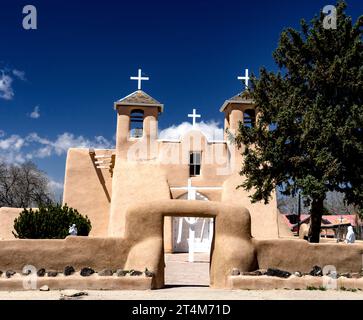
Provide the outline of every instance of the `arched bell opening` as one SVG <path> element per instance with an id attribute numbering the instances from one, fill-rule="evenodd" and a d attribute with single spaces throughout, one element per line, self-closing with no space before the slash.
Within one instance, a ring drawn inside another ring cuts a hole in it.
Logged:
<path id="1" fill-rule="evenodd" d="M 254 127 L 255 125 L 256 118 L 256 114 L 254 109 L 248 109 L 244 111 L 243 116 L 243 123 L 245 127 Z"/>
<path id="2" fill-rule="evenodd" d="M 143 135 L 143 125 L 144 115 L 144 111 L 139 109 L 134 109 L 136 110 L 132 110 L 130 114 L 130 137 L 133 138 L 141 138 Z"/>

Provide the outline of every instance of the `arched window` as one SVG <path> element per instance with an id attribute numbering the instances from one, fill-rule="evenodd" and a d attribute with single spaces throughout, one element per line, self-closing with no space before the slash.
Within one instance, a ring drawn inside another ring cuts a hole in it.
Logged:
<path id="1" fill-rule="evenodd" d="M 243 120 L 244 126 L 247 127 L 253 127 L 255 124 L 255 110 L 251 109 L 248 109 L 244 111 Z"/>
<path id="2" fill-rule="evenodd" d="M 143 127 L 144 111 L 142 110 L 137 110 L 132 110 L 130 116 L 130 135 L 131 137 L 138 138 L 142 137 L 143 133 Z"/>

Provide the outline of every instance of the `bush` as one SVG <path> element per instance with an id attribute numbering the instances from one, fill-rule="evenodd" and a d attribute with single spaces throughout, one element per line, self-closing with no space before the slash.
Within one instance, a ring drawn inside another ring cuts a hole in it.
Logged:
<path id="1" fill-rule="evenodd" d="M 14 229 L 16 233 L 12 232 L 16 238 L 25 239 L 63 239 L 69 235 L 69 227 L 73 224 L 77 225 L 78 235 L 87 237 L 91 229 L 91 223 L 87 216 L 83 217 L 76 209 L 71 208 L 66 205 L 62 206 L 58 204 L 56 205 L 49 205 L 33 211 L 32 209 L 25 209 L 20 213 L 19 217 L 14 220 Z"/>

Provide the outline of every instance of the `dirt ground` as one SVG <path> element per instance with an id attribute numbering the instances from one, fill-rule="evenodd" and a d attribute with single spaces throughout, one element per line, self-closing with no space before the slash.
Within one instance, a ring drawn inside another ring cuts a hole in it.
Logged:
<path id="1" fill-rule="evenodd" d="M 165 274 L 166 288 L 158 290 L 136 291 L 125 290 L 121 291 L 90 290 L 86 291 L 86 295 L 65 299 L 100 300 L 203 300 L 363 300 L 363 291 L 356 291 L 358 292 L 330 290 L 325 291 L 313 290 L 227 290 L 209 288 L 209 256 L 206 254 L 195 254 L 195 263 L 188 263 L 188 254 L 174 254 L 165 256 L 166 268 Z M 0 300 L 56 300 L 63 299 L 64 295 L 68 295 L 77 291 L 64 290 L 66 291 L 55 290 L 46 292 L 36 291 L 11 291 L 13 292 L 0 291 Z"/>
<path id="2" fill-rule="evenodd" d="M 169 287 L 159 290 L 137 291 L 98 291 L 90 290 L 85 292 L 89 295 L 66 299 L 97 300 L 363 300 L 363 292 L 335 291 L 336 290 L 326 291 L 292 290 L 266 290 L 262 291 L 250 290 L 225 290 L 211 289 L 207 287 L 202 287 L 180 286 L 178 287 Z M 44 292 L 36 291 L 0 292 L 0 300 L 57 300 L 62 299 L 62 294 L 69 293 L 71 290 L 60 291 L 55 291 Z"/>

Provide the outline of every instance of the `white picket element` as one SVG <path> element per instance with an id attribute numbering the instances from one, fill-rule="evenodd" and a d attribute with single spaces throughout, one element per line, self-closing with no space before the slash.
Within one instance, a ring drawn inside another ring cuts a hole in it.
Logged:
<path id="1" fill-rule="evenodd" d="M 96 160 L 97 159 L 102 158 L 112 158 L 112 155 L 95 155 Z"/>
<path id="2" fill-rule="evenodd" d="M 94 159 L 97 159 L 94 163 L 97 169 L 111 169 L 113 164 L 112 161 L 112 154 L 102 154 L 98 155 L 94 155 Z M 93 149 L 91 149 L 89 150 L 90 154 L 95 154 L 95 150 Z"/>
<path id="3" fill-rule="evenodd" d="M 195 252 L 206 252 L 204 248 L 209 248 L 212 241 L 213 233 L 213 219 L 209 218 L 197 218 L 193 217 L 189 218 L 183 217 L 185 218 L 175 218 L 175 236 L 174 240 L 176 245 L 177 250 L 183 247 L 181 244 L 183 241 L 183 229 L 186 223 L 188 233 L 188 237 L 187 242 L 188 262 L 194 262 L 194 256 Z M 187 190 L 187 200 L 201 200 L 208 201 L 208 198 L 203 195 L 197 191 L 198 189 L 213 188 L 213 189 L 218 187 L 193 187 L 189 178 L 188 185 L 184 187 L 171 187 L 174 189 Z M 202 221 L 202 223 L 198 222 Z"/>

